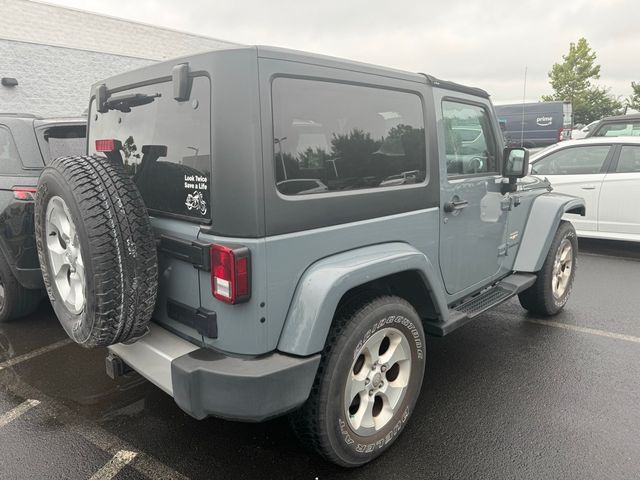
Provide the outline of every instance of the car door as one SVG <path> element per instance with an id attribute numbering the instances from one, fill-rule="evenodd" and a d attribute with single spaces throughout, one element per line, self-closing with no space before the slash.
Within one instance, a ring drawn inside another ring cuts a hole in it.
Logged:
<path id="1" fill-rule="evenodd" d="M 610 172 L 605 175 L 600 195 L 600 200 L 598 208 L 598 231 L 616 234 L 627 234 L 640 235 L 640 211 L 638 207 L 640 203 L 640 145 L 621 145 L 612 164 Z"/>
<path id="2" fill-rule="evenodd" d="M 584 198 L 586 205 L 586 216 L 581 216 L 577 214 L 567 214 L 566 219 L 572 222 L 577 231 L 598 231 L 598 203 L 603 180 L 607 169 L 612 157 L 612 144 L 589 144 L 587 145 L 571 146 L 555 150 L 534 162 L 532 169 L 532 174 L 546 177 L 556 191 L 575 196 Z"/>
<path id="3" fill-rule="evenodd" d="M 500 192 L 501 180 L 499 163 L 501 145 L 497 137 L 498 127 L 491 114 L 491 107 L 488 101 L 482 102 L 480 98 L 458 94 L 453 98 L 443 93 L 439 100 L 438 115 L 438 138 L 440 165 L 441 189 L 440 267 L 446 289 L 450 295 L 459 296 L 480 286 L 498 275 L 500 268 L 499 251 L 505 240 L 506 221 L 508 212 L 503 208 L 503 196 Z M 480 137 L 470 144 L 459 133 L 462 127 L 479 132 Z"/>

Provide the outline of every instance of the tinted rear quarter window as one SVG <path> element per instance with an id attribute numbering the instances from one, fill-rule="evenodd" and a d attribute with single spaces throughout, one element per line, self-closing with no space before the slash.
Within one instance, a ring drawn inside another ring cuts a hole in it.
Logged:
<path id="1" fill-rule="evenodd" d="M 0 174 L 16 174 L 22 170 L 22 166 L 18 152 L 13 138 L 10 131 L 7 127 L 0 125 Z"/>
<path id="2" fill-rule="evenodd" d="M 61 125 L 40 129 L 38 132 L 38 139 L 45 163 L 46 164 L 50 163 L 53 159 L 64 156 L 73 156 L 84 155 L 86 152 L 86 125 Z"/>
<path id="3" fill-rule="evenodd" d="M 179 102 L 174 99 L 172 82 L 158 83 L 112 94 L 112 99 L 129 94 L 143 94 L 154 98 L 149 103 L 131 107 L 129 112 L 114 109 L 102 114 L 97 114 L 98 120 L 91 119 L 89 131 L 89 149 L 93 152 L 96 139 L 118 139 L 122 144 L 122 155 L 126 171 L 132 175 L 148 209 L 155 214 L 165 214 L 206 222 L 210 219 L 209 188 L 211 180 L 210 131 L 210 83 L 208 77 L 195 77 L 192 84 L 190 100 Z M 96 110 L 94 102 L 91 109 L 91 116 Z"/>
<path id="4" fill-rule="evenodd" d="M 346 84 L 287 78 L 276 78 L 272 87 L 274 127 L 274 158 L 277 189 L 284 195 L 320 194 L 369 188 L 380 188 L 424 182 L 426 175 L 425 135 L 422 102 L 417 95 L 406 92 Z"/>

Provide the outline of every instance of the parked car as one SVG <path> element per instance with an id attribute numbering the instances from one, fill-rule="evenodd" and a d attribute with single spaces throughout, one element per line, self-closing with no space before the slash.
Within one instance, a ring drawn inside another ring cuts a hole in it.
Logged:
<path id="1" fill-rule="evenodd" d="M 598 137 L 640 136 L 640 113 L 638 114 L 632 114 L 608 117 L 605 118 L 598 122 L 594 127 L 590 129 L 585 138 Z"/>
<path id="2" fill-rule="evenodd" d="M 44 295 L 42 277 L 39 266 L 35 242 L 33 216 L 34 197 L 39 174 L 52 158 L 62 155 L 73 155 L 86 151 L 86 118 L 63 118 L 45 119 L 25 114 L 0 113 L 0 322 L 11 320 L 26 315 L 35 309 Z"/>
<path id="3" fill-rule="evenodd" d="M 585 138 L 588 133 L 593 127 L 599 123 L 599 120 L 597 120 L 592 122 L 585 126 L 581 124 L 580 128 L 576 128 L 572 130 L 571 135 L 571 139 L 575 140 L 583 138 Z"/>
<path id="4" fill-rule="evenodd" d="M 640 211 L 637 207 L 640 203 L 640 137 L 594 137 L 576 141 L 567 141 L 546 149 L 532 157 L 531 173 L 547 178 L 556 191 L 585 198 L 586 204 L 586 216 L 567 214 L 565 218 L 573 223 L 579 236 L 620 240 L 640 241 Z"/>
<path id="5" fill-rule="evenodd" d="M 528 170 L 528 151 L 520 148 L 503 149 L 498 123 L 487 92 L 423 75 L 271 47 L 239 47 L 162 62 L 94 84 L 90 98 L 87 157 L 59 158 L 46 167 L 39 180 L 36 208 L 37 246 L 47 290 L 57 316 L 70 337 L 84 347 L 109 346 L 108 371 L 115 377 L 131 367 L 173 397 L 178 406 L 198 420 L 213 415 L 236 420 L 259 421 L 288 413 L 301 442 L 339 465 L 359 466 L 382 454 L 397 438 L 414 410 L 426 368 L 425 332 L 443 336 L 516 294 L 525 309 L 550 316 L 564 308 L 573 286 L 577 246 L 574 227 L 560 219 L 564 212 L 584 212 L 583 200 L 550 192 L 548 182 L 532 177 L 518 183 Z M 481 133 L 485 149 L 468 153 L 454 128 L 463 124 Z M 208 208 L 186 208 L 185 199 L 195 191 Z M 322 182 L 288 190 L 293 180 Z M 195 151 L 201 161 L 183 164 Z"/>
<path id="6" fill-rule="evenodd" d="M 541 148 L 570 138 L 572 128 L 572 106 L 570 102 L 553 101 L 551 102 L 540 102 L 499 105 L 495 105 L 496 115 L 504 125 L 503 132 L 507 146 L 522 146 L 528 148 Z"/>

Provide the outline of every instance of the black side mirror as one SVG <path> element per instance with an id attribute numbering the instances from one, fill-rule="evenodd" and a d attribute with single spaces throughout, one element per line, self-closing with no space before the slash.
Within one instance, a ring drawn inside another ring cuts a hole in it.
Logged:
<path id="1" fill-rule="evenodd" d="M 505 147 L 503 154 L 503 168 L 502 173 L 503 177 L 507 178 L 511 181 L 514 181 L 527 175 L 529 170 L 529 153 L 528 149 L 520 147 Z"/>

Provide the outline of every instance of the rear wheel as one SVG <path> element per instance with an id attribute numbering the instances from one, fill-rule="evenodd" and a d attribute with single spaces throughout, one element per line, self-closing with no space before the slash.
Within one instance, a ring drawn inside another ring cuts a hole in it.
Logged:
<path id="1" fill-rule="evenodd" d="M 10 321 L 27 315 L 36 310 L 44 296 L 44 292 L 40 289 L 27 289 L 22 286 L 14 276 L 4 256 L 0 252 L 0 322 Z"/>
<path id="2" fill-rule="evenodd" d="M 569 222 L 561 221 L 542 268 L 538 273 L 536 281 L 530 288 L 520 293 L 519 298 L 521 305 L 532 313 L 548 316 L 557 314 L 565 305 L 573 287 L 577 264 L 577 255 L 578 247 L 575 229 Z"/>
<path id="3" fill-rule="evenodd" d="M 303 442 L 312 447 L 328 460 L 346 467 L 355 467 L 371 461 L 391 446 L 405 426 L 419 395 L 425 368 L 425 338 L 420 318 L 410 304 L 399 297 L 383 296 L 363 303 L 336 319 L 329 335 L 312 393 L 303 407 L 291 416 L 294 429 Z"/>

